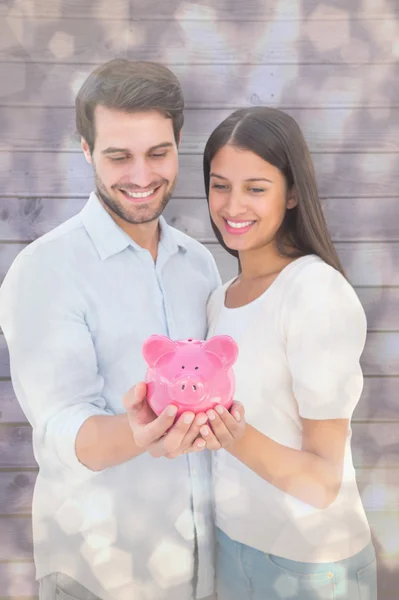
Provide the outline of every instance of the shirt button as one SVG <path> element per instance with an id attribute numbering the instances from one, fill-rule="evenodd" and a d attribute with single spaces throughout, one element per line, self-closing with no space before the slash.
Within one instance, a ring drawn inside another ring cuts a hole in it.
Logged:
<path id="1" fill-rule="evenodd" d="M 327 574 L 327 578 L 330 579 L 334 578 L 333 577 L 333 573 L 332 572 L 328 572 Z"/>

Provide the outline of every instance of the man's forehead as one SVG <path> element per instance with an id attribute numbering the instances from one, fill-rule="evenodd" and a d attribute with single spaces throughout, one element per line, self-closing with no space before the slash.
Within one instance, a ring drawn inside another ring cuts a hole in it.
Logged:
<path id="1" fill-rule="evenodd" d="M 139 152 L 167 144 L 174 145 L 174 135 L 172 119 L 166 117 L 156 110 L 128 112 L 108 108 L 101 106 L 97 106 L 95 114 L 95 124 L 97 141 L 101 146 L 101 151 L 109 147 L 133 150 L 135 147 Z"/>
<path id="2" fill-rule="evenodd" d="M 164 115 L 157 110 L 143 110 L 127 111 L 116 109 L 106 107 L 102 105 L 97 105 L 94 112 L 94 117 L 96 128 L 101 129 L 105 127 L 132 126 L 153 128 L 160 127 L 166 129 L 173 128 L 172 119 Z"/>

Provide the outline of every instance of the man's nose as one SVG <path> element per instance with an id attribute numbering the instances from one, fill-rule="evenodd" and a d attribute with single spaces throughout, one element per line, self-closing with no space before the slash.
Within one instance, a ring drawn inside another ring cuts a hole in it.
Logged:
<path id="1" fill-rule="evenodd" d="M 148 187 L 156 179 L 147 161 L 143 159 L 136 158 L 132 163 L 130 167 L 129 173 L 130 183 L 144 189 Z"/>

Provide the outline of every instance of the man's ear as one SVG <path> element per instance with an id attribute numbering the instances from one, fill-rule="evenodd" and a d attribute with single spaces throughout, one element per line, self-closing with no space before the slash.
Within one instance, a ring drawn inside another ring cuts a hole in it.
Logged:
<path id="1" fill-rule="evenodd" d="M 295 186 L 292 186 L 292 187 L 288 193 L 287 202 L 287 210 L 291 209 L 297 206 L 298 202 L 297 197 Z"/>
<path id="2" fill-rule="evenodd" d="M 181 143 L 182 137 L 182 129 L 180 129 L 180 131 L 178 135 L 178 142 L 177 146 L 179 147 Z"/>
<path id="3" fill-rule="evenodd" d="M 90 149 L 88 144 L 84 138 L 82 136 L 81 141 L 81 145 L 84 155 L 86 159 L 89 164 L 92 164 L 92 159 Z"/>

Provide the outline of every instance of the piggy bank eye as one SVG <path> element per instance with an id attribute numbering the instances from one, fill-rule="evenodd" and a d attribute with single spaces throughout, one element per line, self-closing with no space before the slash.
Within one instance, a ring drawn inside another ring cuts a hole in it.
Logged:
<path id="1" fill-rule="evenodd" d="M 195 370 L 198 370 L 200 368 L 197 366 L 196 365 Z"/>
<path id="2" fill-rule="evenodd" d="M 180 367 L 183 369 L 185 369 L 185 366 Z"/>

